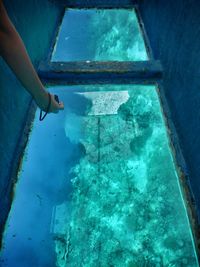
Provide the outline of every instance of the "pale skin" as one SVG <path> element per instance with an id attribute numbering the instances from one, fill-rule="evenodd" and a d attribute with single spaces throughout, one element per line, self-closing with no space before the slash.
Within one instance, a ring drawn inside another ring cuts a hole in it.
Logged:
<path id="1" fill-rule="evenodd" d="M 39 108 L 40 108 L 44 111 L 46 111 L 48 104 L 49 99 L 48 98 L 48 93 L 39 78 L 32 64 L 25 47 L 23 42 L 17 31 L 12 23 L 9 18 L 1 0 L 0 1 L 0 55 L 5 61 L 13 71 L 18 79 L 27 91 L 31 94 Z M 55 101 L 54 97 L 51 93 L 51 104 L 49 112 L 56 113 L 64 109 L 64 105 L 61 101 L 59 104 Z"/>

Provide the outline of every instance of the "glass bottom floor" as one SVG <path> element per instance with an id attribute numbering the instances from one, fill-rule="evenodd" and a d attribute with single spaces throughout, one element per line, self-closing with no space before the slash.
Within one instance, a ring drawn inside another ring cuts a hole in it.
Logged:
<path id="1" fill-rule="evenodd" d="M 25 153 L 14 200 L 6 228 L 3 241 L 3 247 L 0 258 L 0 266 L 17 267 L 98 267 L 144 267 L 162 267 L 195 267 L 199 266 L 187 214 L 170 148 L 165 125 L 160 106 L 156 85 L 91 85 L 89 86 L 71 86 L 50 88 L 51 92 L 56 93 L 65 104 L 65 110 L 56 115 L 49 114 L 42 123 L 38 121 L 39 111 L 37 111 L 29 141 Z"/>

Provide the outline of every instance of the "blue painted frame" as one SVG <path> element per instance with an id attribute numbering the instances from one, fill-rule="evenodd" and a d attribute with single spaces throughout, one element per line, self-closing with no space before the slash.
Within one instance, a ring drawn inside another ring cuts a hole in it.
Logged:
<path id="1" fill-rule="evenodd" d="M 175 164 L 176 164 L 180 179 L 180 184 L 187 206 L 187 210 L 197 252 L 200 252 L 198 246 L 198 240 L 199 232 L 196 208 L 192 192 L 187 168 L 179 143 L 178 137 L 173 123 L 171 119 L 170 110 L 167 103 L 162 83 L 163 69 L 160 61 L 154 60 L 149 40 L 146 33 L 137 5 L 139 4 L 139 0 L 97 0 L 59 0 L 59 5 L 63 6 L 63 14 L 59 21 L 58 26 L 54 34 L 54 37 L 47 57 L 44 61 L 40 63 L 38 72 L 41 78 L 48 84 L 86 84 L 113 83 L 117 84 L 124 83 L 136 84 L 137 83 L 156 84 L 166 125 L 168 130 L 169 141 L 171 146 Z M 88 8 L 109 8 L 107 9 L 114 8 L 134 8 L 137 16 L 140 28 L 146 47 L 149 58 L 149 61 L 131 62 L 119 62 L 115 61 L 103 62 L 97 62 L 93 61 L 87 62 L 51 62 L 51 55 L 53 51 L 56 39 L 65 11 L 65 7 L 72 8 Z M 200 263 L 200 253 L 198 253 L 199 261 Z"/>
<path id="2" fill-rule="evenodd" d="M 112 83 L 116 83 L 116 81 L 120 83 L 125 83 L 137 81 L 137 82 L 150 81 L 154 81 L 162 79 L 162 67 L 159 61 L 133 62 L 96 62 L 92 61 L 88 63 L 86 62 L 56 62 L 45 64 L 43 61 L 40 65 L 38 72 L 40 76 L 45 82 L 58 83 L 82 84 L 83 83 Z"/>
<path id="3" fill-rule="evenodd" d="M 116 8 L 129 8 L 134 6 L 132 5 L 135 5 L 139 3 L 139 0 L 83 0 L 85 1 L 81 0 L 50 0 L 50 1 L 65 7 L 76 8 Z"/>
<path id="4" fill-rule="evenodd" d="M 95 81 L 96 82 L 112 82 L 113 78 L 124 83 L 137 80 L 141 82 L 146 81 L 158 80 L 162 78 L 163 69 L 160 62 L 154 60 L 153 55 L 148 38 L 146 33 L 136 3 L 138 2 L 129 0 L 124 1 L 120 0 L 116 1 L 111 0 L 109 1 L 83 1 L 67 1 L 62 0 L 59 4 L 63 5 L 63 10 L 62 17 L 60 17 L 57 28 L 55 31 L 47 58 L 40 63 L 38 70 L 39 75 L 42 80 L 46 82 L 67 83 L 77 84 L 79 83 Z M 143 37 L 149 59 L 148 61 L 130 62 L 120 62 L 116 61 L 100 62 L 95 61 L 85 62 L 81 61 L 71 62 L 51 62 L 51 58 L 63 18 L 65 13 L 65 9 L 69 7 L 72 8 L 95 8 L 99 9 L 110 8 L 130 8 L 135 10 L 141 33 Z"/>

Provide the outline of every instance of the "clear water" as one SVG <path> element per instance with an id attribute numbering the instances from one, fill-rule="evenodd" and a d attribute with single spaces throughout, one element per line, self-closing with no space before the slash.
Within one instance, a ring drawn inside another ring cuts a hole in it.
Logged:
<path id="1" fill-rule="evenodd" d="M 57 42 L 52 55 L 52 61 L 91 61 L 89 60 L 98 61 L 109 61 L 113 60 L 120 61 L 141 61 L 148 60 L 147 52 L 139 26 L 136 14 L 134 10 L 122 10 L 116 9 L 108 10 L 94 9 L 90 10 L 84 9 L 80 10 L 76 9 L 67 9 L 60 29 Z"/>
<path id="2" fill-rule="evenodd" d="M 39 112 L 37 112 L 29 142 L 25 154 L 14 201 L 12 207 L 4 237 L 4 247 L 1 254 L 0 266 L 17 267 L 76 267 L 80 266 L 89 267 L 105 267 L 109 266 L 120 267 L 157 267 L 161 266 L 172 267 L 194 267 L 198 266 L 192 235 L 179 185 L 178 179 L 169 147 L 166 131 L 155 86 L 139 85 L 115 85 L 93 86 L 62 87 L 50 88 L 52 92 L 58 93 L 60 97 L 65 103 L 65 111 L 56 115 L 48 115 L 42 124 L 38 119 Z"/>

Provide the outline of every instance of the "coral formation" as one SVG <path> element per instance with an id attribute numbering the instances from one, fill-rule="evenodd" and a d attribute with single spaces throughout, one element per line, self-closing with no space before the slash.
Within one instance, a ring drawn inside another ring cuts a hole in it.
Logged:
<path id="1" fill-rule="evenodd" d="M 64 61 L 85 60 L 108 61 L 112 60 L 123 61 L 143 61 L 148 60 L 148 57 L 143 38 L 139 25 L 136 14 L 134 9 L 130 10 L 117 9 L 97 10 L 90 10 L 86 9 L 82 10 L 74 10 L 68 9 L 65 14 L 61 27 L 57 42 L 52 55 L 52 61 Z"/>
<path id="2" fill-rule="evenodd" d="M 63 222 L 63 228 L 68 224 L 68 230 L 61 240 L 55 240 L 57 255 L 57 267 L 75 267 L 80 266 L 91 267 L 95 266 L 108 267 L 128 266 L 126 267 L 160 266 L 193 267 L 197 266 L 189 224 L 178 184 L 178 180 L 170 150 L 164 122 L 162 117 L 157 93 L 154 86 L 137 86 L 137 88 L 128 90 L 129 97 L 118 109 L 117 114 L 81 116 L 83 134 L 79 142 L 85 147 L 85 154 L 71 170 L 73 174 L 72 182 L 73 192 L 71 202 L 72 211 L 69 221 Z M 105 92 L 101 92 L 103 102 Z M 85 97 L 90 97 L 88 92 Z"/>

